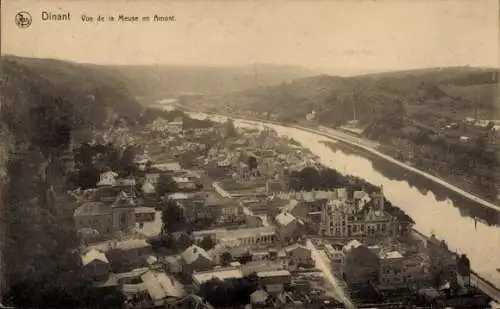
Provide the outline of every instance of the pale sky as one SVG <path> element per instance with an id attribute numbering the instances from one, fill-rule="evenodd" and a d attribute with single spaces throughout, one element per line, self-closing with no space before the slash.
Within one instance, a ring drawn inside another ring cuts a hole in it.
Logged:
<path id="1" fill-rule="evenodd" d="M 499 66 L 498 0 L 422 1 L 418 0 L 338 1 L 255 1 L 194 1 L 184 2 L 160 1 L 2 1 L 2 52 L 23 56 L 62 59 L 103 64 L 167 64 L 242 65 L 256 63 L 272 63 L 298 65 L 331 73 L 391 70 L 445 66 Z M 127 15 L 175 15 L 176 22 L 122 23 L 116 22 L 82 23 L 81 14 L 90 16 Z M 42 10 L 58 13 L 71 12 L 71 22 L 41 21 Z M 34 19 L 30 28 L 20 29 L 15 22 L 15 14 L 20 11 L 28 11 Z"/>

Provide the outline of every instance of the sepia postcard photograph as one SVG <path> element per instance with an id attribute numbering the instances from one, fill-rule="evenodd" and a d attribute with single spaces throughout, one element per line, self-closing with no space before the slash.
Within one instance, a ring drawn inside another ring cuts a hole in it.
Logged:
<path id="1" fill-rule="evenodd" d="M 498 0 L 212 0 L 114 0 L 44 0 L 1 0 L 0 120 L 0 309 L 270 309 L 383 308 L 406 309 L 500 309 L 500 5 Z"/>

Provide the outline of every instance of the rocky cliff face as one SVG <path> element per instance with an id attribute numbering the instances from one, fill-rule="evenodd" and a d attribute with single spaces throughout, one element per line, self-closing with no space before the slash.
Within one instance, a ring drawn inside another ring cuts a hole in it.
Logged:
<path id="1" fill-rule="evenodd" d="M 8 182 L 7 171 L 7 166 L 8 154 L 10 149 L 10 145 L 12 145 L 12 137 L 10 133 L 3 126 L 0 130 L 0 184 L 4 184 Z M 5 289 L 6 285 L 5 281 L 4 260 L 3 256 L 5 240 L 5 229 L 4 231 L 5 223 L 5 205 L 3 202 L 3 185 L 0 189 L 0 255 L 0 295 L 2 295 Z"/>
<path id="2" fill-rule="evenodd" d="M 78 239 L 71 219 L 64 215 L 64 209 L 71 207 L 72 199 L 67 195 L 69 175 L 63 159 L 68 159 L 68 149 L 75 144 L 92 141 L 94 135 L 103 135 L 107 131 L 113 132 L 115 126 L 125 127 L 134 122 L 140 111 L 140 107 L 120 83 L 81 66 L 65 62 L 22 59 L 8 57 L 1 60 L 0 90 L 2 106 L 0 112 L 0 216 L 1 220 L 0 241 L 0 278 L 3 283 L 0 291 L 15 297 L 14 305 L 39 307 L 67 301 L 76 306 L 77 295 L 80 290 L 77 273 L 79 257 L 75 249 L 78 245 Z M 66 291 L 62 296 L 60 291 Z"/>

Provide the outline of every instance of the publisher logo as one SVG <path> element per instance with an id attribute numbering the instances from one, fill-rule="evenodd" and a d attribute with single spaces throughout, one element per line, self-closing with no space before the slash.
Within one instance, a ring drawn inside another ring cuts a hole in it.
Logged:
<path id="1" fill-rule="evenodd" d="M 32 21 L 32 17 L 30 14 L 30 13 L 22 11 L 22 12 L 17 13 L 15 17 L 15 22 L 19 28 L 27 28 L 31 25 Z"/>

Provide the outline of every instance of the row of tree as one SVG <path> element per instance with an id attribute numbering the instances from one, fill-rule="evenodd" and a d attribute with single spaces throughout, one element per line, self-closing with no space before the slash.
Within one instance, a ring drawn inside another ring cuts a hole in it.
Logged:
<path id="1" fill-rule="evenodd" d="M 303 190 L 307 191 L 316 190 L 326 190 L 345 187 L 348 187 L 353 189 L 364 190 L 370 193 L 378 190 L 378 188 L 360 178 L 352 176 L 344 176 L 336 170 L 329 168 L 324 168 L 318 169 L 314 167 L 306 167 L 299 171 L 291 171 L 289 179 L 289 186 L 292 190 L 299 191 Z"/>

